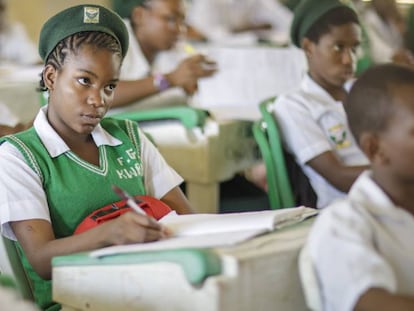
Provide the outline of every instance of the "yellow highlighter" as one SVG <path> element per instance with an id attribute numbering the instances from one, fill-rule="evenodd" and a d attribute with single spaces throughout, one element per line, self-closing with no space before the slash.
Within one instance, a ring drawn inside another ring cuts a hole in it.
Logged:
<path id="1" fill-rule="evenodd" d="M 183 42 L 183 44 L 182 46 L 185 53 L 190 56 L 198 54 L 202 54 L 206 57 L 205 58 L 202 64 L 204 70 L 217 70 L 217 66 L 216 62 L 210 59 L 200 52 L 190 44 L 187 42 Z"/>

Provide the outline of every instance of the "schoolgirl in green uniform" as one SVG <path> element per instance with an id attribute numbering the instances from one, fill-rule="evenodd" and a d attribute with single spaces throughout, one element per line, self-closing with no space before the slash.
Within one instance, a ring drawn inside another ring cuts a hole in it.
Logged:
<path id="1" fill-rule="evenodd" d="M 51 259 L 55 256 L 90 250 L 111 245 L 153 241 L 163 237 L 168 233 L 153 218 L 133 212 L 126 213 L 117 218 L 78 235 L 72 235 L 79 223 L 92 212 L 119 199 L 111 189 L 112 184 L 118 185 L 133 195 L 150 195 L 158 198 L 179 213 L 191 213 L 191 206 L 178 186 L 183 180 L 164 160 L 134 122 L 104 118 L 113 100 L 122 61 L 128 47 L 128 35 L 123 22 L 118 15 L 103 7 L 95 5 L 79 5 L 65 10 L 52 17 L 43 26 L 39 42 L 39 52 L 45 64 L 42 74 L 41 87 L 49 92 L 49 103 L 39 111 L 32 128 L 18 134 L 4 137 L 0 146 L 0 218 L 2 234 L 16 243 L 21 253 L 24 266 L 33 283 L 36 302 L 43 310 L 54 310 L 60 307 L 51 300 Z"/>

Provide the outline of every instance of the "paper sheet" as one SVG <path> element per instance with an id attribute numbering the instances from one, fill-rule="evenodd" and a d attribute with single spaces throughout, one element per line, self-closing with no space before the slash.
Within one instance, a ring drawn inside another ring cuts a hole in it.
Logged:
<path id="1" fill-rule="evenodd" d="M 297 223 L 313 215 L 317 214 L 317 210 L 304 207 L 298 207 L 286 209 L 252 212 L 220 214 L 168 215 L 159 221 L 167 226 L 175 232 L 175 236 L 167 239 L 154 242 L 109 247 L 94 251 L 90 253 L 90 257 L 98 257 L 132 252 L 162 250 L 181 248 L 200 248 L 226 246 L 234 245 L 252 238 L 263 233 L 295 223 Z"/>
<path id="2" fill-rule="evenodd" d="M 306 69 L 306 61 L 303 52 L 295 47 L 282 48 L 260 47 L 231 48 L 219 47 L 207 49 L 208 57 L 216 61 L 218 65 L 218 72 L 210 78 L 204 78 L 199 81 L 199 89 L 193 100 L 194 105 L 206 108 L 217 106 L 231 106 L 241 109 L 245 106 L 253 105 L 254 107 L 258 106 L 259 102 L 266 98 L 290 91 L 298 86 Z"/>

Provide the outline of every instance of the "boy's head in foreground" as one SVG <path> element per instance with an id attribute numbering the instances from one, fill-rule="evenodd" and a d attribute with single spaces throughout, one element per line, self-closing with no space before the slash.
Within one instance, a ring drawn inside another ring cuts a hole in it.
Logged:
<path id="1" fill-rule="evenodd" d="M 361 39 L 361 30 L 358 18 L 356 12 L 348 6 L 337 0 L 303 0 L 294 11 L 294 17 L 291 28 L 291 39 L 294 44 L 305 52 L 311 77 L 319 84 L 326 89 L 334 87 L 341 87 L 349 79 L 353 76 L 356 65 L 356 55 Z"/>
<path id="2" fill-rule="evenodd" d="M 410 182 L 414 182 L 414 76 L 414 70 L 408 67 L 392 64 L 386 64 L 369 69 L 363 73 L 353 86 L 344 107 L 348 117 L 350 127 L 361 148 L 372 163 L 373 177 L 388 193 L 390 187 L 400 188 Z"/>
<path id="3" fill-rule="evenodd" d="M 49 91 L 49 105 L 47 113 L 49 121 L 54 128 L 61 136 L 68 138 L 75 134 L 89 134 L 104 116 L 112 103 L 115 89 L 119 76 L 122 60 L 128 50 L 128 34 L 125 26 L 120 17 L 112 11 L 97 5 L 79 5 L 64 10 L 49 19 L 42 28 L 39 41 L 39 53 L 45 63 L 40 84 L 41 88 Z"/>

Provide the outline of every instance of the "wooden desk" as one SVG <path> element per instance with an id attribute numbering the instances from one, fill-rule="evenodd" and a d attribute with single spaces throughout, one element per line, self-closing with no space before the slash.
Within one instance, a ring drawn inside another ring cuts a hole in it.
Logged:
<path id="1" fill-rule="evenodd" d="M 181 266 L 171 262 L 160 262 L 134 263 L 132 256 L 125 257 L 122 265 L 122 256 L 106 257 L 102 258 L 102 263 L 89 264 L 87 253 L 85 259 L 67 260 L 67 264 L 53 265 L 53 299 L 62 304 L 64 311 L 85 310 L 91 311 L 132 310 L 159 311 L 268 311 L 272 310 L 295 311 L 307 310 L 301 287 L 298 270 L 298 255 L 314 219 L 309 220 L 251 240 L 234 247 L 215 249 L 222 262 L 222 269 L 221 273 L 207 277 L 202 284 L 193 285 L 189 282 Z"/>
<path id="2" fill-rule="evenodd" d="M 230 179 L 236 174 L 251 166 L 257 161 L 256 143 L 252 135 L 251 122 L 247 121 L 216 121 L 212 119 L 208 119 L 204 127 L 200 128 L 187 129 L 178 122 L 157 122 L 143 125 L 144 131 L 150 134 L 160 151 L 168 162 L 186 181 L 186 190 L 188 198 L 197 212 L 204 213 L 213 213 L 219 211 L 219 183 Z"/>

